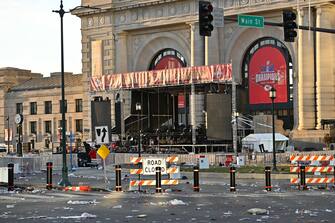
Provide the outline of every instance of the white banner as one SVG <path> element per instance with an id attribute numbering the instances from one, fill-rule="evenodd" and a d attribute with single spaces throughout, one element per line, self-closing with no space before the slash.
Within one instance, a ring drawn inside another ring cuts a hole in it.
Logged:
<path id="1" fill-rule="evenodd" d="M 161 167 L 161 175 L 166 174 L 166 162 L 165 158 L 143 158 L 143 163 L 142 161 L 143 167 L 143 175 L 155 175 L 156 173 L 156 167 Z"/>

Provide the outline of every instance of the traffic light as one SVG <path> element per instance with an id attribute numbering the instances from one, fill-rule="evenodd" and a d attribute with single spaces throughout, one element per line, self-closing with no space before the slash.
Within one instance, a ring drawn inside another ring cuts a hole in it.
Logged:
<path id="1" fill-rule="evenodd" d="M 200 35 L 203 36 L 211 36 L 211 32 L 212 32 L 214 28 L 212 24 L 213 19 L 213 15 L 211 14 L 213 10 L 213 7 L 211 3 L 207 1 L 199 1 L 199 25 Z"/>
<path id="2" fill-rule="evenodd" d="M 289 10 L 285 10 L 284 12 L 283 10 L 283 18 L 284 36 L 284 40 L 287 42 L 294 42 L 295 37 L 297 37 L 297 33 L 295 30 L 297 27 L 297 25 L 295 21 L 296 19 L 296 15 L 293 11 Z"/>

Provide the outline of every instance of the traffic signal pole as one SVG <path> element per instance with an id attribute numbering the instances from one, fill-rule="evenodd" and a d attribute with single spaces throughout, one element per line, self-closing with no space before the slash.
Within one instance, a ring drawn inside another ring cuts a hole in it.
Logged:
<path id="1" fill-rule="evenodd" d="M 313 31 L 326 33 L 335 34 L 335 29 L 322 28 L 318 27 L 308 26 L 304 26 L 298 25 L 296 29 L 307 30 Z M 283 27 L 283 23 L 269 22 L 264 21 L 264 25 L 271 26 Z M 224 20 L 229 21 L 238 22 L 238 19 L 236 18 L 224 18 Z"/>

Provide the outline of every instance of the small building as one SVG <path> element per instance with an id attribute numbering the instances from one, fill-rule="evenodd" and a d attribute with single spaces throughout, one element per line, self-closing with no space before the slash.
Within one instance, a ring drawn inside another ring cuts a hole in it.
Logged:
<path id="1" fill-rule="evenodd" d="M 242 140 L 242 148 L 246 148 L 255 152 L 263 152 L 260 148 L 261 148 L 260 144 L 261 146 L 262 144 L 265 151 L 264 152 L 272 152 L 273 150 L 273 137 L 272 133 L 261 133 L 259 134 L 250 134 L 244 138 Z M 285 151 L 289 139 L 283 135 L 279 133 L 275 133 L 275 145 L 276 151 Z"/>
<path id="2" fill-rule="evenodd" d="M 17 126 L 14 121 L 15 115 L 19 113 L 23 115 L 22 133 L 21 140 L 25 152 L 38 149 L 39 150 L 50 151 L 58 146 L 60 141 L 61 113 L 61 77 L 60 73 L 52 73 L 50 77 L 43 77 L 42 74 L 35 74 L 28 70 L 23 70 L 15 68 L 0 68 L 1 86 L 1 97 L 0 101 L 3 112 L 0 112 L 0 130 L 0 141 L 8 143 L 4 133 L 4 129 L 11 129 L 10 144 L 16 148 L 16 144 L 19 136 Z M 82 101 L 83 99 L 82 75 L 75 75 L 71 73 L 65 73 L 65 84 L 66 104 L 65 108 L 66 116 L 66 127 L 67 135 L 73 134 L 77 145 L 79 145 L 83 136 L 83 118 L 84 120 Z"/>

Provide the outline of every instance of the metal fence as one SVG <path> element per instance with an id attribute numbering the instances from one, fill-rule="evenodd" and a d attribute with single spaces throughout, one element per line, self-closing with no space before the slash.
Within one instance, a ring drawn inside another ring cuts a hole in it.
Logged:
<path id="1" fill-rule="evenodd" d="M 9 156 L 3 157 L 0 160 L 0 167 L 7 167 L 8 163 L 14 163 L 14 173 L 30 174 L 36 172 L 43 171 L 41 170 L 46 170 L 46 163 L 49 162 L 53 162 L 53 169 L 56 170 L 61 170 L 63 165 L 62 160 L 62 154 L 43 153 L 41 154 L 27 155 L 23 157 L 13 157 Z M 77 154 L 72 154 L 72 158 L 71 158 L 69 154 L 67 156 L 67 165 L 70 170 L 71 166 L 70 160 L 73 159 L 72 160 L 73 167 L 77 167 L 78 165 Z"/>
<path id="2" fill-rule="evenodd" d="M 8 156 L 0 158 L 0 167 L 7 167 L 8 163 L 14 163 L 14 172 L 17 173 L 29 174 L 35 172 L 46 170 L 46 162 L 53 162 L 53 170 L 61 170 L 63 165 L 62 160 L 62 154 L 42 153 L 43 154 L 20 157 L 14 157 Z M 233 157 L 233 162 L 235 162 L 236 158 L 234 153 L 224 153 L 211 153 L 189 154 L 142 154 L 143 157 L 157 157 L 178 156 L 179 158 L 178 164 L 188 164 L 193 165 L 197 164 L 200 156 L 205 156 L 208 160 L 210 165 L 215 166 L 221 165 L 226 163 L 228 157 Z M 243 157 L 244 165 L 271 165 L 273 158 L 272 153 L 242 153 L 238 155 Z M 294 154 L 305 155 L 335 155 L 335 151 L 317 151 L 313 152 L 289 152 L 276 154 L 277 164 L 290 164 L 290 155 Z M 136 157 L 137 153 L 113 153 L 108 156 L 106 160 L 107 168 L 113 168 L 113 164 L 122 164 L 129 163 L 130 157 Z M 77 154 L 73 153 L 72 156 L 72 166 L 77 167 L 78 163 Z M 67 165 L 70 170 L 71 164 L 70 162 L 71 158 L 69 154 L 67 154 Z"/>

